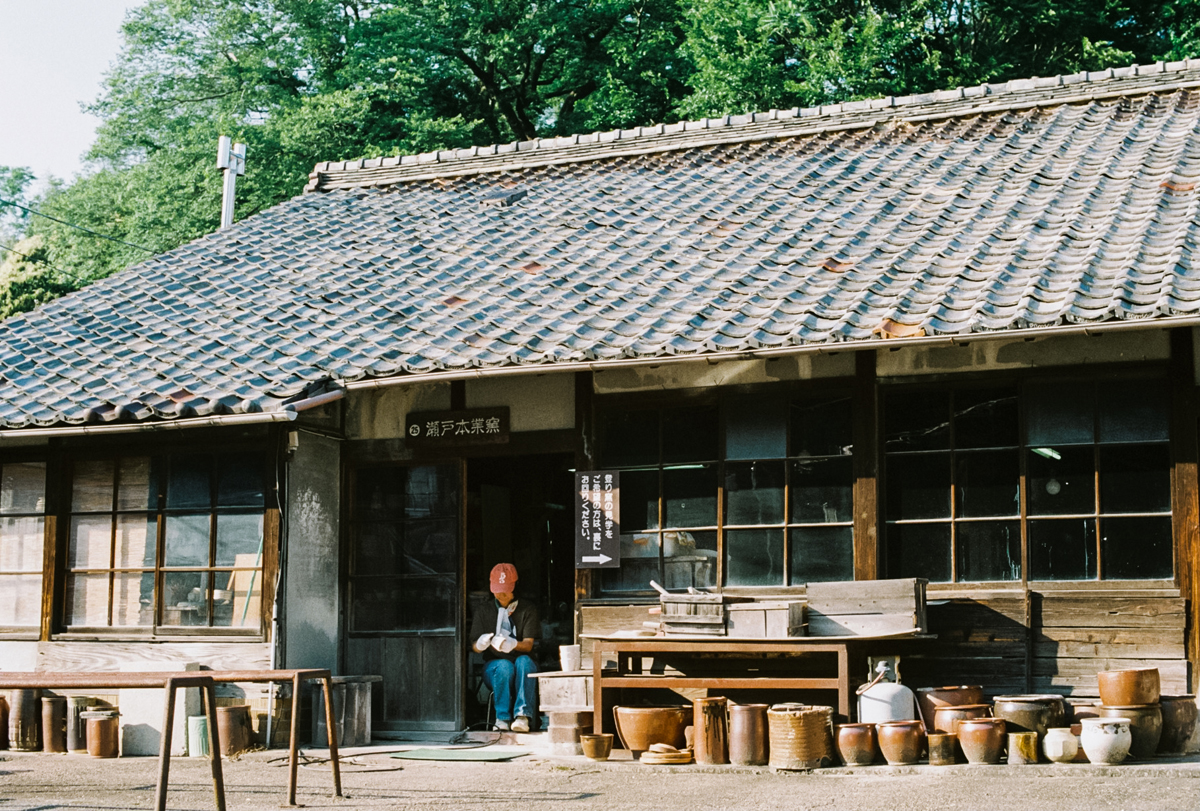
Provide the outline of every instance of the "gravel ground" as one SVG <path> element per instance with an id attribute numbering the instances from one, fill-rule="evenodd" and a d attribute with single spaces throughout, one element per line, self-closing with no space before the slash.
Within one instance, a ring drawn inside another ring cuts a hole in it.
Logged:
<path id="1" fill-rule="evenodd" d="M 333 798 L 328 767 L 317 763 L 300 770 L 298 802 L 311 809 L 515 809 L 536 811 L 551 809 L 658 811 L 718 809 L 837 809 L 841 811 L 923 811 L 930 809 L 1089 811 L 1105 809 L 1162 811 L 1200 809 L 1200 760 L 1192 759 L 1110 767 L 1079 765 L 914 767 L 819 770 L 811 773 L 773 773 L 768 770 L 725 767 L 649 767 L 623 760 L 595 764 L 580 758 L 547 759 L 534 754 L 506 763 L 435 762 L 392 759 L 385 754 L 361 754 L 346 763 L 343 774 L 344 798 Z M 103 761 L 81 756 L 10 753 L 0 764 L 0 811 L 66 809 L 152 809 L 158 768 L 155 758 L 127 758 Z M 254 753 L 224 763 L 229 811 L 274 811 L 285 804 L 287 771 L 275 751 Z M 215 808 L 207 760 L 180 758 L 172 761 L 168 809 L 198 811 Z"/>

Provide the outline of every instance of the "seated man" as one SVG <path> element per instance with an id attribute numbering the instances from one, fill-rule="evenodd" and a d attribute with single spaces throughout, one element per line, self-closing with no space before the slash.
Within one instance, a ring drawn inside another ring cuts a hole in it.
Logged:
<path id="1" fill-rule="evenodd" d="M 499 563 L 491 570 L 490 589 L 495 598 L 492 604 L 482 608 L 474 615 L 469 638 L 474 639 L 473 649 L 482 654 L 485 661 L 483 677 L 494 696 L 497 729 L 519 732 L 530 732 L 532 720 L 538 716 L 536 679 L 528 677 L 538 669 L 530 655 L 535 641 L 540 636 L 540 622 L 536 608 L 531 603 L 518 601 L 513 593 L 517 579 L 517 571 L 511 563 Z"/>

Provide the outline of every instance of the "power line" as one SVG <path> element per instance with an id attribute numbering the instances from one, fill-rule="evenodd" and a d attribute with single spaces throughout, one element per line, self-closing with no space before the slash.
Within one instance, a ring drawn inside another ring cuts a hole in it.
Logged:
<path id="1" fill-rule="evenodd" d="M 0 205 L 9 205 L 33 215 L 45 218 L 50 220 L 84 232 L 96 237 L 119 244 L 138 249 L 150 253 L 157 253 L 152 249 L 131 243 L 58 218 L 41 212 L 18 203 L 0 198 Z"/>
<path id="2" fill-rule="evenodd" d="M 4 250 L 31 261 L 42 265 L 56 272 L 85 285 L 90 284 L 91 280 L 87 279 L 69 271 L 64 270 L 44 260 L 19 251 L 7 245 L 0 244 L 0 250 Z"/>

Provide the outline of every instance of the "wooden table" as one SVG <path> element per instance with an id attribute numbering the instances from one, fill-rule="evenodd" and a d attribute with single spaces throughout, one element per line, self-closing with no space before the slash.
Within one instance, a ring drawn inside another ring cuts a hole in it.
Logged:
<path id="1" fill-rule="evenodd" d="M 837 691 L 837 714 L 845 721 L 854 720 L 854 690 L 867 679 L 867 653 L 894 652 L 895 643 L 913 639 L 930 639 L 929 635 L 905 634 L 875 637 L 797 637 L 762 639 L 743 639 L 708 636 L 583 636 L 593 641 L 593 706 L 595 730 L 601 732 L 612 726 L 612 719 L 607 717 L 604 691 L 620 688 L 703 688 L 721 690 L 776 689 Z M 688 673 L 693 665 L 718 662 L 722 659 L 760 660 L 786 666 L 788 660 L 806 656 L 810 661 L 819 654 L 826 654 L 824 663 L 817 661 L 819 675 L 798 675 L 783 673 L 756 675 L 751 670 L 716 672 Z M 678 672 L 669 674 L 645 673 L 644 658 L 669 662 Z M 616 670 L 604 670 L 606 654 L 616 657 Z"/>

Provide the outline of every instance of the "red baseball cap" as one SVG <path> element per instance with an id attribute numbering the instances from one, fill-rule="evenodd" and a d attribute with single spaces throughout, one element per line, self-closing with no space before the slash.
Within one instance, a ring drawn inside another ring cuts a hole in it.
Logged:
<path id="1" fill-rule="evenodd" d="M 509 563 L 499 563 L 494 566 L 490 574 L 490 590 L 492 594 L 511 593 L 518 578 L 516 567 Z"/>

